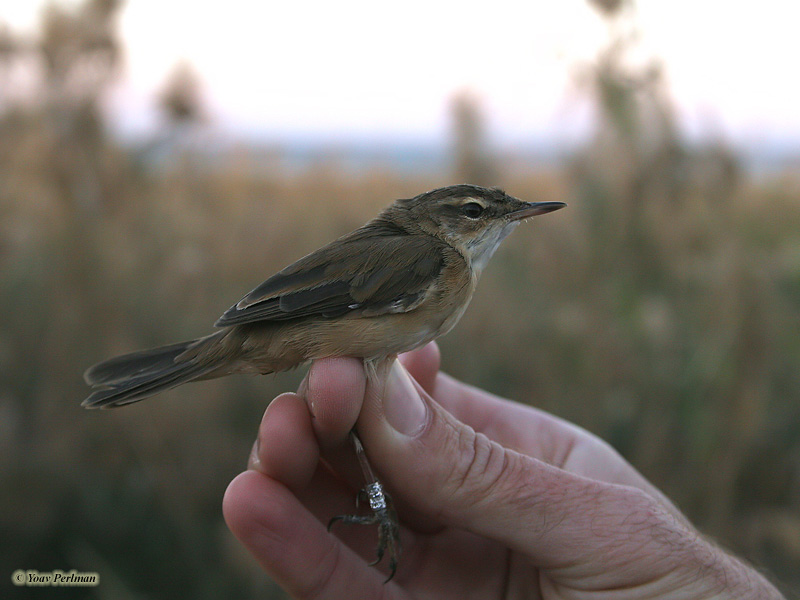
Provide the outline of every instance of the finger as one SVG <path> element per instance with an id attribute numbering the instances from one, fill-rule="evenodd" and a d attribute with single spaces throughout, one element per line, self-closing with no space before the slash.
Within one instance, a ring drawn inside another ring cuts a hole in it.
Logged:
<path id="1" fill-rule="evenodd" d="M 312 363 L 307 378 L 307 384 L 305 390 L 305 399 L 313 419 L 313 427 L 322 449 L 334 448 L 344 444 L 357 419 L 363 401 L 365 381 L 362 361 L 352 358 L 324 358 Z"/>
<path id="2" fill-rule="evenodd" d="M 313 427 L 320 441 L 321 453 L 327 463 L 340 479 L 319 484 L 325 477 L 315 476 L 313 490 L 301 495 L 303 502 L 326 524 L 332 516 L 357 513 L 354 502 L 358 492 L 365 484 L 364 475 L 348 436 L 354 425 L 364 397 L 366 383 L 362 361 L 346 358 L 329 358 L 315 361 L 311 367 L 304 390 L 306 401 L 317 418 L 313 419 Z M 339 524 L 332 531 L 358 553 L 368 563 L 375 559 L 376 543 L 374 528 L 355 526 L 346 526 Z M 395 504 L 402 512 L 404 521 L 420 532 L 434 532 L 442 527 L 401 500 Z M 438 361 L 438 349 L 434 346 L 421 353 L 429 360 L 416 360 L 416 365 L 431 364 Z M 435 378 L 436 366 L 427 372 Z"/>
<path id="3" fill-rule="evenodd" d="M 363 401 L 365 381 L 363 362 L 357 359 L 340 357 L 320 359 L 311 364 L 304 388 L 304 398 L 313 417 L 312 426 L 322 454 L 329 465 L 346 481 L 350 483 L 354 494 L 364 484 L 361 472 L 348 435 L 354 426 Z"/>
<path id="4" fill-rule="evenodd" d="M 328 533 L 326 529 L 298 500 L 287 488 L 280 483 L 256 471 L 246 471 L 235 478 L 226 491 L 223 501 L 223 513 L 228 526 L 234 534 L 248 549 L 265 570 L 294 598 L 332 599 L 345 597 L 364 598 L 379 597 L 383 592 L 383 574 L 367 566 L 365 562 L 339 540 Z"/>
<path id="5" fill-rule="evenodd" d="M 253 469 L 268 476 L 289 489 L 306 509 L 321 523 L 326 526 L 334 516 L 356 513 L 356 490 L 364 483 L 359 477 L 352 447 L 344 458 L 352 472 L 353 482 L 349 484 L 327 466 L 317 462 L 316 441 L 311 431 L 310 416 L 305 426 L 280 418 L 282 413 L 273 409 L 266 415 L 255 447 L 259 457 Z M 335 527 L 332 533 L 342 540 L 368 563 L 375 558 L 376 539 L 374 528 L 365 527 L 341 527 Z M 313 446 L 313 451 L 304 451 L 303 444 L 296 444 L 294 438 L 309 437 L 304 445 Z M 279 407 L 294 395 L 280 396 L 272 406 Z M 294 398 L 300 402 L 307 417 L 307 411 L 304 401 Z M 281 436 L 272 436 L 270 431 L 280 431 Z M 348 470 L 338 466 L 337 471 Z M 298 432 L 294 437 L 290 432 Z"/>
<path id="6" fill-rule="evenodd" d="M 319 447 L 313 429 L 311 416 L 305 401 L 297 394 L 285 393 L 274 399 L 264 414 L 249 462 L 249 468 L 266 475 L 292 492 L 311 515 L 326 526 L 334 516 L 356 513 L 356 492 L 364 483 L 353 449 L 349 444 L 327 451 L 325 465 L 320 463 Z M 376 533 L 373 527 L 339 525 L 334 527 L 331 534 L 341 540 L 359 556 L 366 565 L 376 559 Z M 340 396 L 347 391 L 347 377 L 336 377 L 337 384 L 344 384 L 344 388 L 331 390 L 334 396 Z M 385 564 L 381 566 L 385 578 L 388 574 Z M 349 365 L 346 360 L 341 366 L 346 370 Z"/>
<path id="7" fill-rule="evenodd" d="M 603 567 L 593 575 L 601 585 L 615 585 L 614 574 L 635 558 L 630 552 L 651 551 L 658 555 L 670 549 L 661 547 L 696 536 L 650 496 L 636 489 L 579 476 L 502 446 L 453 417 L 416 385 L 399 363 L 394 363 L 385 381 L 370 382 L 358 426 L 373 464 L 382 472 L 396 494 L 428 514 L 436 515 L 444 524 L 459 527 L 488 538 L 527 555 L 538 566 L 560 570 L 565 577 L 598 563 Z M 669 560 L 650 569 L 657 578 L 665 574 L 664 567 L 676 567 Z"/>
<path id="8" fill-rule="evenodd" d="M 422 347 L 413 351 L 399 355 L 399 359 L 406 369 L 411 375 L 428 393 L 432 393 L 441 362 L 441 354 L 438 345 L 434 341 Z"/>
<path id="9" fill-rule="evenodd" d="M 307 405 L 297 394 L 285 393 L 274 399 L 265 412 L 248 466 L 279 482 L 288 488 L 325 524 L 335 515 L 354 510 L 355 493 L 363 484 L 352 447 L 348 444 L 327 452 L 325 457 L 330 469 L 320 465 L 320 452 Z M 352 473 L 352 481 L 349 486 L 342 478 L 342 473 Z"/>
<path id="10" fill-rule="evenodd" d="M 307 405 L 297 394 L 285 393 L 274 399 L 269 405 L 262 420 L 253 452 L 248 466 L 282 483 L 295 492 L 306 488 L 315 472 L 319 461 L 319 447 L 314 434 Z"/>
<path id="11" fill-rule="evenodd" d="M 313 430 L 312 421 L 305 401 L 295 394 L 285 393 L 274 399 L 265 412 L 247 468 L 255 470 L 277 481 L 289 489 L 324 523 L 340 511 L 352 510 L 356 487 L 349 487 L 336 475 L 320 463 L 319 447 Z"/>
<path id="12" fill-rule="evenodd" d="M 355 421 L 355 415 L 343 420 L 341 416 L 346 411 L 333 409 L 326 403 L 345 405 L 345 400 L 355 395 L 356 401 L 350 405 L 360 406 L 364 388 L 363 369 L 360 362 L 349 359 L 323 360 L 313 366 L 308 378 L 310 384 L 305 386 L 305 400 L 296 394 L 282 394 L 270 404 L 264 416 L 254 448 L 257 459 L 251 462 L 253 468 L 267 475 L 288 487 L 317 519 L 326 526 L 334 516 L 358 512 L 355 503 L 357 492 L 365 483 L 353 448 L 349 442 L 326 449 L 324 453 L 325 466 L 320 465 L 320 449 L 313 426 L 322 424 L 329 436 L 335 435 L 335 427 L 349 433 Z M 374 528 L 337 525 L 332 532 L 343 541 L 368 563 L 375 559 L 376 537 Z M 306 402 L 313 405 L 323 417 L 313 421 Z M 359 378 L 360 382 L 353 387 L 353 380 Z"/>

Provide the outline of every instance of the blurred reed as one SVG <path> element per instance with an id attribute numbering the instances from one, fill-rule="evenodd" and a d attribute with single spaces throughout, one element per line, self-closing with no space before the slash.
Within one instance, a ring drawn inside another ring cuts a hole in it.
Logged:
<path id="1" fill-rule="evenodd" d="M 121 411 L 85 413 L 78 405 L 86 393 L 80 375 L 88 365 L 112 354 L 201 335 L 225 308 L 277 269 L 360 224 L 390 201 L 455 181 L 450 172 L 414 177 L 387 168 L 356 172 L 344 169 L 336 157 L 292 172 L 241 147 L 214 161 L 193 146 L 193 96 L 173 87 L 164 95 L 167 150 L 152 160 L 153 150 L 121 145 L 107 130 L 97 102 L 118 66 L 112 23 L 117 3 L 97 0 L 70 12 L 51 9 L 39 47 L 3 31 L 0 40 L 0 480 L 0 563 L 14 568 L 71 568 L 101 573 L 97 597 L 282 597 L 227 534 L 219 504 L 226 484 L 243 467 L 265 406 L 275 394 L 296 387 L 302 372 L 263 378 L 232 378 L 185 387 Z M 567 200 L 570 209 L 519 230 L 497 254 L 460 326 L 442 341 L 444 369 L 469 382 L 569 418 L 608 440 L 681 507 L 702 530 L 779 578 L 786 593 L 800 589 L 800 178 L 793 172 L 755 179 L 725 145 L 691 146 L 681 138 L 657 67 L 630 70 L 617 43 L 584 75 L 585 89 L 597 108 L 598 128 L 592 142 L 558 168 L 514 167 L 481 153 L 471 172 L 470 158 L 481 145 L 474 107 L 457 104 L 471 150 L 453 156 L 458 179 L 492 178 L 516 196 L 531 200 Z M 47 58 L 39 93 L 19 99 L 9 89 L 13 61 Z M 83 597 L 87 591 L 63 589 L 64 597 Z M 182 69 L 183 86 L 194 85 Z"/>

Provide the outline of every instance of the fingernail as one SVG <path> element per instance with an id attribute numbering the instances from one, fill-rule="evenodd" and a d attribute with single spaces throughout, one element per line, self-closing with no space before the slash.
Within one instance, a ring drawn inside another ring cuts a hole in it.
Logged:
<path id="1" fill-rule="evenodd" d="M 298 388 L 297 393 L 303 400 L 307 402 L 312 418 L 316 418 L 315 411 L 315 407 L 313 402 L 308 403 L 309 379 L 310 381 L 311 370 L 309 370 L 304 377 L 301 382 Z"/>
<path id="2" fill-rule="evenodd" d="M 408 436 L 412 436 L 419 432 L 425 424 L 427 417 L 427 408 L 413 382 L 405 369 L 398 361 L 394 361 L 388 376 L 383 399 L 385 416 L 388 422 L 396 431 Z"/>
<path id="3" fill-rule="evenodd" d="M 298 396 L 303 398 L 307 395 L 309 382 L 310 370 L 302 380 L 298 388 L 297 392 Z"/>
<path id="4" fill-rule="evenodd" d="M 260 461 L 260 439 L 261 438 L 257 437 L 254 443 L 249 456 L 247 466 L 248 470 L 253 470 L 260 471 L 261 464 Z"/>

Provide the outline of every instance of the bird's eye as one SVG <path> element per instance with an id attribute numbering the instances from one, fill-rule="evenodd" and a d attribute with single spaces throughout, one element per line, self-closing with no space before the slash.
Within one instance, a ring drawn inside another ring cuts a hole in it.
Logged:
<path id="1" fill-rule="evenodd" d="M 478 203 L 474 202 L 469 202 L 464 204 L 461 208 L 463 214 L 467 217 L 473 219 L 480 217 L 484 210 L 484 207 Z"/>

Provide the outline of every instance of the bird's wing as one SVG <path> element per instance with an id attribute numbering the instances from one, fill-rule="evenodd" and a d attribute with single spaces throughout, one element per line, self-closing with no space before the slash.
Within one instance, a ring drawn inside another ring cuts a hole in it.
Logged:
<path id="1" fill-rule="evenodd" d="M 371 235 L 366 232 L 341 239 L 297 261 L 261 284 L 223 314 L 215 325 L 219 327 L 262 321 L 280 321 L 313 316 L 331 318 L 351 313 L 367 316 L 408 311 L 417 306 L 436 283 L 444 261 L 440 240 L 424 235 L 393 234 Z"/>

